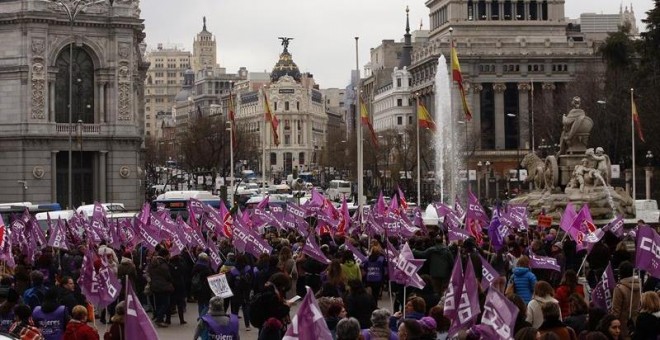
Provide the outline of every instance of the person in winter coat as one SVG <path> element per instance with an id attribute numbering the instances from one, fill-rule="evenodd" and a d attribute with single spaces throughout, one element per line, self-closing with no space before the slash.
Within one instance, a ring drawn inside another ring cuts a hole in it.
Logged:
<path id="1" fill-rule="evenodd" d="M 80 292 L 73 278 L 68 276 L 65 276 L 60 279 L 60 285 L 56 288 L 58 292 L 58 299 L 60 303 L 66 307 L 66 312 L 70 315 L 73 309 L 77 305 L 85 305 L 86 303 L 85 298 Z"/>
<path id="2" fill-rule="evenodd" d="M 373 326 L 366 328 L 361 324 L 362 329 L 361 334 L 365 340 L 391 340 L 397 338 L 397 332 L 391 330 L 388 326 L 389 319 L 391 315 L 388 309 L 383 308 L 381 309 L 377 309 L 373 311 L 370 320 Z"/>
<path id="3" fill-rule="evenodd" d="M 362 281 L 362 276 L 360 268 L 355 262 L 352 252 L 344 251 L 342 256 L 343 262 L 341 265 L 342 273 L 346 282 L 343 283 L 348 284 L 349 281 L 355 280 Z"/>
<path id="4" fill-rule="evenodd" d="M 169 251 L 165 248 L 160 248 L 156 256 L 153 257 L 148 267 L 148 273 L 150 280 L 150 288 L 155 300 L 155 310 L 154 314 L 155 324 L 160 327 L 165 327 L 169 326 L 165 322 L 166 313 L 168 315 L 170 308 L 170 298 L 175 289 L 174 286 L 168 263 Z"/>
<path id="5" fill-rule="evenodd" d="M 392 331 L 399 331 L 399 324 L 405 320 L 411 319 L 414 320 L 419 320 L 425 316 L 426 307 L 425 302 L 421 297 L 414 296 L 409 298 L 405 306 L 405 319 L 401 320 L 403 315 L 400 311 L 393 314 L 390 318 L 389 322 L 389 326 Z"/>
<path id="6" fill-rule="evenodd" d="M 360 323 L 361 327 L 367 328 L 371 326 L 371 322 L 370 320 L 372 313 L 377 307 L 376 300 L 368 293 L 366 291 L 361 281 L 356 280 L 348 281 L 350 290 L 346 297 L 345 302 L 348 317 L 355 317 Z"/>
<path id="7" fill-rule="evenodd" d="M 69 317 L 65 306 L 59 303 L 56 289 L 49 289 L 46 293 L 42 304 L 34 309 L 32 315 L 33 320 L 36 326 L 40 328 L 43 336 L 45 340 L 60 340 L 66 328 Z"/>
<path id="8" fill-rule="evenodd" d="M 124 300 L 116 305 L 115 311 L 115 315 L 110 318 L 111 324 L 110 328 L 104 336 L 104 340 L 124 340 L 124 332 L 126 305 Z"/>
<path id="9" fill-rule="evenodd" d="M 382 248 L 378 244 L 374 244 L 371 248 L 371 252 L 366 262 L 362 264 L 364 266 L 366 287 L 370 288 L 372 296 L 377 300 L 381 298 L 383 283 L 385 276 L 386 260 L 383 254 Z"/>
<path id="10" fill-rule="evenodd" d="M 573 329 L 569 327 L 560 320 L 560 309 L 557 303 L 548 302 L 542 306 L 543 322 L 538 329 L 542 336 L 547 333 L 553 333 L 557 335 L 560 340 L 577 340 L 577 336 Z"/>
<path id="11" fill-rule="evenodd" d="M 576 294 L 584 298 L 584 287 L 580 284 L 578 284 L 578 278 L 576 272 L 572 270 L 567 270 L 564 275 L 558 288 L 556 289 L 554 297 L 558 300 L 561 311 L 561 316 L 566 317 L 571 314 L 570 311 L 569 297 L 573 294 Z"/>
<path id="12" fill-rule="evenodd" d="M 576 334 L 580 334 L 587 329 L 588 319 L 588 314 L 589 310 L 587 304 L 583 298 L 576 294 L 572 294 L 569 298 L 569 306 L 570 313 L 568 317 L 564 316 L 565 323 L 574 330 Z"/>
<path id="13" fill-rule="evenodd" d="M 19 300 L 19 297 L 17 293 L 7 295 L 7 299 L 0 304 L 0 332 L 8 333 L 10 327 L 14 321 L 15 317 L 14 308 L 17 304 Z"/>
<path id="14" fill-rule="evenodd" d="M 192 296 L 197 300 L 198 308 L 198 317 L 205 315 L 208 309 L 208 302 L 214 295 L 207 281 L 207 277 L 213 274 L 212 268 L 211 268 L 208 255 L 202 252 L 198 255 L 197 260 L 193 267 L 192 272 L 191 286 Z"/>
<path id="15" fill-rule="evenodd" d="M 25 290 L 22 297 L 24 303 L 28 305 L 32 310 L 43 302 L 45 294 L 48 289 L 44 284 L 44 274 L 38 270 L 34 270 L 30 272 L 29 276 L 31 284 L 31 287 Z"/>
<path id="16" fill-rule="evenodd" d="M 637 318 L 635 331 L 633 336 L 633 340 L 656 340 L 660 334 L 660 298 L 656 292 L 649 291 L 642 294 L 641 299 L 641 305 L 640 312 Z"/>
<path id="17" fill-rule="evenodd" d="M 126 278 L 128 278 L 132 285 L 132 287 L 136 287 L 137 270 L 135 264 L 132 259 L 132 255 L 130 251 L 126 251 L 123 255 L 117 269 L 117 275 L 120 280 L 122 284 L 122 289 L 120 295 L 121 297 L 125 296 Z"/>
<path id="18" fill-rule="evenodd" d="M 443 243 L 442 236 L 436 236 L 434 240 L 435 244 L 423 251 L 413 250 L 413 254 L 415 258 L 426 259 L 428 264 L 429 272 L 433 284 L 433 288 L 437 294 L 442 295 L 448 284 L 453 266 L 454 262 L 454 257 L 449 249 Z"/>
<path id="19" fill-rule="evenodd" d="M 543 324 L 544 318 L 542 308 L 544 305 L 549 303 L 558 304 L 558 301 L 554 297 L 554 291 L 552 287 L 548 282 L 542 281 L 538 281 L 535 286 L 533 299 L 528 303 L 526 315 L 526 321 L 531 323 L 532 327 L 539 328 Z M 561 313 L 557 319 L 561 320 Z"/>
<path id="20" fill-rule="evenodd" d="M 227 339 L 240 340 L 239 335 L 239 323 L 238 316 L 234 314 L 229 315 L 225 314 L 223 298 L 214 295 L 209 301 L 209 309 L 207 313 L 200 318 L 194 333 L 193 339 L 198 339 L 199 336 L 203 339 Z"/>
<path id="21" fill-rule="evenodd" d="M 623 323 L 612 314 L 606 314 L 601 320 L 598 325 L 597 330 L 607 336 L 608 340 L 616 340 L 623 339 L 621 327 L 622 327 Z"/>
<path id="22" fill-rule="evenodd" d="M 246 256 L 242 254 L 237 254 L 235 265 L 227 274 L 227 280 L 233 294 L 231 298 L 231 314 L 238 315 L 240 309 L 243 308 L 243 320 L 247 331 L 250 330 L 249 309 L 249 300 L 254 278 L 253 270 L 251 266 L 247 264 L 247 260 Z"/>
<path id="23" fill-rule="evenodd" d="M 513 271 L 512 280 L 514 293 L 522 298 L 524 303 L 528 304 L 532 298 L 534 290 L 537 280 L 535 275 L 531 272 L 529 267 L 530 261 L 529 257 L 525 256 L 521 256 L 518 260 L 516 266 Z"/>
<path id="24" fill-rule="evenodd" d="M 18 339 L 37 339 L 41 334 L 40 329 L 35 326 L 33 321 L 31 317 L 32 311 L 28 305 L 20 304 L 15 307 L 14 311 L 16 320 L 12 324 L 9 329 L 9 334 L 15 336 L 20 338 Z"/>
<path id="25" fill-rule="evenodd" d="M 640 310 L 634 306 L 639 306 L 641 293 L 640 277 L 633 277 L 633 264 L 627 261 L 623 261 L 619 266 L 619 275 L 620 279 L 615 287 L 613 292 L 611 313 L 621 322 L 621 338 L 626 339 L 630 339 L 628 325 L 629 318 L 634 323 Z M 631 302 L 632 304 L 632 314 L 631 311 Z"/>
<path id="26" fill-rule="evenodd" d="M 180 256 L 178 255 L 170 258 L 169 264 L 170 273 L 173 281 L 174 291 L 170 298 L 170 310 L 176 307 L 180 325 L 183 325 L 187 323 L 184 319 L 186 304 L 185 279 L 184 274 L 185 270 L 183 269 L 184 263 Z M 169 325 L 171 322 L 171 313 L 167 312 L 165 316 L 165 323 Z"/>
<path id="27" fill-rule="evenodd" d="M 64 336 L 60 339 L 65 340 L 99 340 L 99 335 L 97 330 L 87 324 L 88 317 L 87 312 L 87 307 L 79 305 L 74 307 L 72 314 L 72 319 L 68 322 Z"/>
<path id="28" fill-rule="evenodd" d="M 287 326 L 290 322 L 290 305 L 285 299 L 285 294 L 291 287 L 291 280 L 286 274 L 279 272 L 272 276 L 265 285 L 262 295 L 264 309 L 263 314 L 266 321 L 259 328 L 263 328 L 270 318 L 276 318 L 283 326 L 283 331 L 285 331 Z M 252 319 L 251 321 L 254 326 L 254 322 Z"/>

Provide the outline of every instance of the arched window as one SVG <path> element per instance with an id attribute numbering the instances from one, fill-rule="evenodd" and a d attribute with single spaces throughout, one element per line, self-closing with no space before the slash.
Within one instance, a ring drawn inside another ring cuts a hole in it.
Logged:
<path id="1" fill-rule="evenodd" d="M 74 46 L 72 55 L 73 75 L 71 82 L 72 84 L 72 122 L 75 123 L 80 119 L 85 123 L 94 123 L 94 65 L 91 56 L 83 48 Z M 70 48 L 67 45 L 60 53 L 56 61 L 56 66 L 58 70 L 55 86 L 55 102 L 56 108 L 55 121 L 58 123 L 69 123 L 69 89 L 70 85 L 69 72 L 70 56 L 69 52 Z"/>

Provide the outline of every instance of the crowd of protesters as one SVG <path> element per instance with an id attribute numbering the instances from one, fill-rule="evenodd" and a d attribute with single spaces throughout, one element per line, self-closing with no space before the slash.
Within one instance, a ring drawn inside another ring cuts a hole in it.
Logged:
<path id="1" fill-rule="evenodd" d="M 169 244 L 163 240 L 153 251 L 140 245 L 133 250 L 113 249 L 102 243 L 97 249 L 95 263 L 105 261 L 121 281 L 129 280 L 146 310 L 153 312 L 153 321 L 159 328 L 172 326 L 171 315 L 177 315 L 180 326 L 187 323 L 184 317 L 187 303 L 196 303 L 198 307 L 194 339 L 223 335 L 238 339 L 241 327 L 260 340 L 282 339 L 291 321 L 291 296 L 305 296 L 307 286 L 314 293 L 324 319 L 335 340 L 364 339 L 446 339 L 452 322 L 444 314 L 444 298 L 456 259 L 460 258 L 464 266 L 469 262 L 474 266 L 477 280 L 482 280 L 482 259 L 487 259 L 502 277 L 489 288 L 501 291 L 519 310 L 513 333 L 517 339 L 657 339 L 660 332 L 660 280 L 634 270 L 634 240 L 608 234 L 596 244 L 583 262 L 584 252 L 577 252 L 575 241 L 559 236 L 556 229 L 530 230 L 508 236 L 505 247 L 496 253 L 492 248 L 486 234 L 479 244 L 472 238 L 459 242 L 448 242 L 445 233 L 434 229 L 407 240 L 415 257 L 426 260 L 419 273 L 426 284 L 423 289 L 408 288 L 389 280 L 387 255 L 388 243 L 396 249 L 403 243 L 401 239 L 362 235 L 354 238 L 327 234 L 316 236 L 322 252 L 330 262 L 325 263 L 306 255 L 303 251 L 305 240 L 300 234 L 267 228 L 263 236 L 273 248 L 273 252 L 256 258 L 248 253 L 238 253 L 229 239 L 216 240 L 223 263 L 219 269 L 213 271 L 208 251 L 195 247 L 170 257 Z M 110 325 L 103 339 L 123 339 L 123 326 L 126 309 L 123 290 L 116 301 L 100 311 L 87 301 L 77 284 L 86 247 L 80 246 L 67 251 L 44 247 L 30 266 L 24 254 L 16 253 L 16 267 L 5 267 L 0 282 L 0 330 L 26 339 L 99 339 L 98 331 L 89 323 L 97 317 L 101 323 Z M 590 293 L 609 264 L 613 266 L 617 279 L 611 299 L 611 308 L 601 309 L 590 304 Z M 215 296 L 206 278 L 219 272 L 225 274 L 234 296 L 224 299 Z M 560 271 L 529 268 L 531 254 L 555 258 L 561 267 Z M 457 336 L 464 339 L 482 339 L 477 329 L 460 330 Z M 359 263 L 347 246 L 348 242 L 367 259 Z M 480 289 L 479 294 L 482 311 L 486 293 Z M 391 305 L 382 308 L 387 294 L 391 295 Z"/>

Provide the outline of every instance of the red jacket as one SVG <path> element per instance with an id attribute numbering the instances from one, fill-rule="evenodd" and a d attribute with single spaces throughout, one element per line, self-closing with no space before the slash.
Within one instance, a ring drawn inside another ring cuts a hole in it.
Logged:
<path id="1" fill-rule="evenodd" d="M 64 335 L 63 340 L 99 340 L 100 338 L 97 331 L 93 328 L 85 323 L 82 323 L 76 320 L 71 320 L 67 325 Z"/>
<path id="2" fill-rule="evenodd" d="M 561 285 L 556 289 L 554 297 L 558 300 L 561 312 L 562 319 L 566 319 L 570 315 L 571 311 L 570 312 L 569 296 L 573 293 L 577 294 L 583 298 L 584 298 L 584 290 L 583 285 L 579 284 L 575 286 L 575 291 L 573 292 L 570 291 L 570 287 L 566 285 Z"/>

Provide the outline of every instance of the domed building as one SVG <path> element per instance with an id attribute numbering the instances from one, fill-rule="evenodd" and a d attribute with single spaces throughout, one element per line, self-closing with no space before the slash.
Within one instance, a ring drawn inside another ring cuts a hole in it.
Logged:
<path id="1" fill-rule="evenodd" d="M 265 150 L 266 179 L 284 179 L 296 169 L 303 171 L 312 170 L 319 160 L 321 150 L 324 148 L 328 117 L 325 108 L 323 95 L 314 81 L 312 73 L 301 73 L 288 50 L 289 38 L 282 38 L 284 48 L 270 75 L 270 82 L 260 90 L 250 90 L 239 92 L 236 122 L 238 128 L 253 135 L 253 140 L 259 140 L 259 150 Z M 266 96 L 271 111 L 278 121 L 276 140 L 272 127 L 265 122 L 265 100 Z M 260 164 L 258 171 L 263 171 Z"/>

